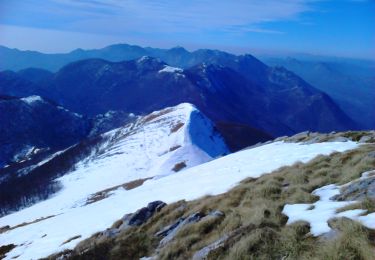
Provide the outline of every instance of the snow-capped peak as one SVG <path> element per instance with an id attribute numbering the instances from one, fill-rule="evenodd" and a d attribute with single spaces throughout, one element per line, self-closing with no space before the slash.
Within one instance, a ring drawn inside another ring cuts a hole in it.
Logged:
<path id="1" fill-rule="evenodd" d="M 143 57 L 139 58 L 137 62 L 140 63 L 144 62 L 145 61 L 150 59 L 150 57 L 148 56 L 141 56 Z"/>
<path id="2" fill-rule="evenodd" d="M 28 97 L 22 98 L 21 99 L 21 100 L 29 104 L 32 104 L 36 102 L 42 102 L 44 101 L 41 97 L 36 95 L 33 95 Z"/>
<path id="3" fill-rule="evenodd" d="M 179 68 L 166 65 L 165 65 L 163 69 L 159 70 L 159 73 L 179 73 L 183 72 L 183 69 Z"/>

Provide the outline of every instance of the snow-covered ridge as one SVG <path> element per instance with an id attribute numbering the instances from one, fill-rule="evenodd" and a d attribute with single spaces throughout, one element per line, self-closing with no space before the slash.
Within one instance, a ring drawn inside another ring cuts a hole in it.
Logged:
<path id="1" fill-rule="evenodd" d="M 50 216 L 54 217 L 0 234 L 0 245 L 7 244 L 12 242 L 18 245 L 25 244 L 13 250 L 10 255 L 21 255 L 19 259 L 28 259 L 45 256 L 59 250 L 62 243 L 68 239 L 69 232 L 76 231 L 82 234 L 82 240 L 103 227 L 98 223 L 94 225 L 81 223 L 88 216 L 92 217 L 102 211 L 95 212 L 97 206 L 106 204 L 110 213 L 97 216 L 107 224 L 124 214 L 123 206 L 110 205 L 104 202 L 117 194 L 116 187 L 121 190 L 121 185 L 134 181 L 152 178 L 161 179 L 169 175 L 179 174 L 189 168 L 211 160 L 229 152 L 221 136 L 216 133 L 210 121 L 190 104 L 185 103 L 174 107 L 164 109 L 139 118 L 133 123 L 103 134 L 103 142 L 94 147 L 91 155 L 75 165 L 75 170 L 56 180 L 63 184 L 63 189 L 49 199 L 36 204 L 30 207 L 0 219 L 0 227 L 8 225 L 12 227 L 22 223 L 32 222 Z M 107 189 L 114 189 L 108 193 L 109 197 L 91 204 L 86 204 L 92 195 Z M 75 245 L 80 239 L 63 245 L 63 247 L 69 247 Z M 47 234 L 43 239 L 37 236 L 41 231 Z M 66 229 L 66 223 L 73 226 Z M 31 241 L 31 245 L 25 246 Z M 125 198 L 124 203 L 128 203 Z M 23 232 L 22 236 L 19 232 Z"/>
<path id="2" fill-rule="evenodd" d="M 41 97 L 36 95 L 33 95 L 28 97 L 22 98 L 21 99 L 21 100 L 29 104 L 32 104 L 36 102 L 44 102 L 44 101 Z"/>

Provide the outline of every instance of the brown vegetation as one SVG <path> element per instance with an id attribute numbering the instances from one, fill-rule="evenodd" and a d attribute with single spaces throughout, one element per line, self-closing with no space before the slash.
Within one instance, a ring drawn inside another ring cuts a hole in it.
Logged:
<path id="1" fill-rule="evenodd" d="M 43 217 L 36 219 L 30 222 L 25 222 L 12 227 L 8 226 L 2 227 L 0 229 L 0 234 L 8 231 L 13 230 L 17 228 L 25 226 L 39 222 L 56 216 L 57 215 L 50 215 L 52 216 Z"/>
<path id="2" fill-rule="evenodd" d="M 60 245 L 62 245 L 66 244 L 76 239 L 81 238 L 81 235 L 77 235 L 77 236 L 72 237 L 65 241 Z"/>
<path id="3" fill-rule="evenodd" d="M 5 257 L 5 255 L 17 246 L 13 244 L 7 244 L 9 245 L 0 246 L 0 259 L 6 258 Z"/>
<path id="4" fill-rule="evenodd" d="M 173 168 L 171 169 L 175 172 L 177 172 L 181 170 L 187 166 L 185 162 L 181 162 L 176 164 L 175 164 Z"/>
<path id="5" fill-rule="evenodd" d="M 171 133 L 175 133 L 176 132 L 185 125 L 183 124 L 185 123 L 179 122 L 171 128 Z"/>
<path id="6" fill-rule="evenodd" d="M 168 108 L 157 112 L 153 112 L 153 113 L 144 117 L 143 117 L 142 121 L 145 123 L 149 122 L 157 118 L 169 113 L 173 111 L 173 108 Z"/>
<path id="7" fill-rule="evenodd" d="M 298 163 L 289 167 L 283 167 L 269 174 L 256 179 L 250 178 L 243 181 L 236 187 L 226 193 L 216 196 L 209 196 L 190 202 L 181 201 L 167 206 L 157 213 L 145 224 L 120 233 L 117 237 L 103 240 L 99 242 L 93 237 L 80 243 L 76 250 L 69 252 L 69 259 L 137 259 L 144 256 L 151 256 L 156 254 L 159 259 L 191 259 L 195 252 L 221 239 L 226 238 L 220 245 L 209 253 L 207 259 L 333 259 L 359 259 L 370 260 L 374 259 L 374 232 L 365 228 L 353 221 L 345 219 L 330 222 L 332 228 L 336 230 L 338 235 L 331 238 L 316 238 L 311 235 L 309 224 L 305 222 L 298 222 L 291 225 L 286 225 L 287 217 L 281 213 L 285 204 L 304 203 L 314 202 L 319 199 L 310 193 L 316 188 L 333 183 L 343 184 L 360 177 L 363 172 L 375 169 L 375 158 L 371 154 L 374 150 L 373 144 L 365 144 L 357 149 L 343 153 L 334 153 L 329 156 L 319 156 L 306 164 Z M 207 214 L 213 210 L 219 210 L 225 213 L 223 218 L 210 219 L 187 225 L 178 232 L 172 241 L 163 247 L 159 247 L 160 238 L 154 235 L 163 228 L 173 223 L 180 217 L 185 217 L 197 212 Z M 358 203 L 357 207 L 369 210 L 368 202 Z"/>
<path id="8" fill-rule="evenodd" d="M 144 182 L 150 179 L 152 179 L 152 177 L 148 177 L 150 178 L 139 179 L 123 184 L 122 186 L 125 190 L 129 190 L 139 187 L 139 186 L 143 185 Z"/>
<path id="9" fill-rule="evenodd" d="M 91 197 L 87 198 L 85 205 L 91 204 L 99 201 L 109 197 L 111 192 L 121 187 L 125 189 L 126 190 L 130 190 L 138 187 L 142 185 L 143 185 L 144 182 L 150 179 L 152 179 L 152 177 L 148 177 L 150 178 L 139 179 L 123 184 L 119 185 L 97 192 L 89 196 Z"/>

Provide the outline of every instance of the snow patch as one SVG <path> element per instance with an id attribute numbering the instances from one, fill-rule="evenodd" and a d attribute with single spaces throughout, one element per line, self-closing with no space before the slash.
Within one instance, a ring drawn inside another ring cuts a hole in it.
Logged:
<path id="1" fill-rule="evenodd" d="M 183 71 L 183 69 L 175 67 L 170 67 L 172 66 L 165 65 L 165 67 L 161 70 L 159 70 L 159 73 L 182 73 Z"/>
<path id="2" fill-rule="evenodd" d="M 20 99 L 26 103 L 31 104 L 32 104 L 36 102 L 42 102 L 44 101 L 41 97 L 36 95 L 33 95 L 28 97 L 22 98 Z"/>
<path id="3" fill-rule="evenodd" d="M 319 236 L 332 230 L 328 225 L 328 221 L 333 218 L 340 217 L 346 217 L 360 222 L 369 228 L 375 229 L 375 213 L 368 214 L 364 216 L 359 216 L 367 212 L 365 210 L 359 209 L 344 211 L 345 212 L 336 213 L 337 210 L 343 207 L 356 203 L 358 201 L 335 201 L 330 199 L 334 196 L 340 194 L 340 189 L 351 183 L 349 183 L 339 186 L 332 184 L 319 188 L 313 191 L 313 194 L 320 197 L 319 201 L 311 204 L 286 204 L 282 212 L 289 217 L 287 225 L 300 220 L 309 222 L 311 227 L 311 233 L 315 236 Z M 367 173 L 364 173 L 361 178 L 362 179 L 367 177 Z"/>
<path id="4" fill-rule="evenodd" d="M 141 63 L 150 59 L 152 59 L 148 56 L 143 56 L 137 60 L 137 63 Z"/>

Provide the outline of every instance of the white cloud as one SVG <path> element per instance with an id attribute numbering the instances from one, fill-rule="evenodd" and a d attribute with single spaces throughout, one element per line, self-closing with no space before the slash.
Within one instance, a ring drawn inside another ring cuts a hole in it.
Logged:
<path id="1" fill-rule="evenodd" d="M 31 5 L 34 1 L 33 9 L 40 8 L 40 12 L 56 12 L 56 19 L 64 20 L 63 29 L 77 31 L 114 34 L 132 31 L 139 33 L 184 33 L 212 31 L 224 31 L 237 29 L 241 32 L 274 33 L 276 32 L 263 27 L 264 23 L 272 21 L 289 20 L 298 18 L 299 14 L 312 10 L 310 4 L 317 0 L 188 0 L 176 0 L 172 1 L 168 0 L 46 0 L 43 6 L 39 7 L 35 0 L 26 0 Z M 245 26 L 249 29 L 244 30 Z"/>

